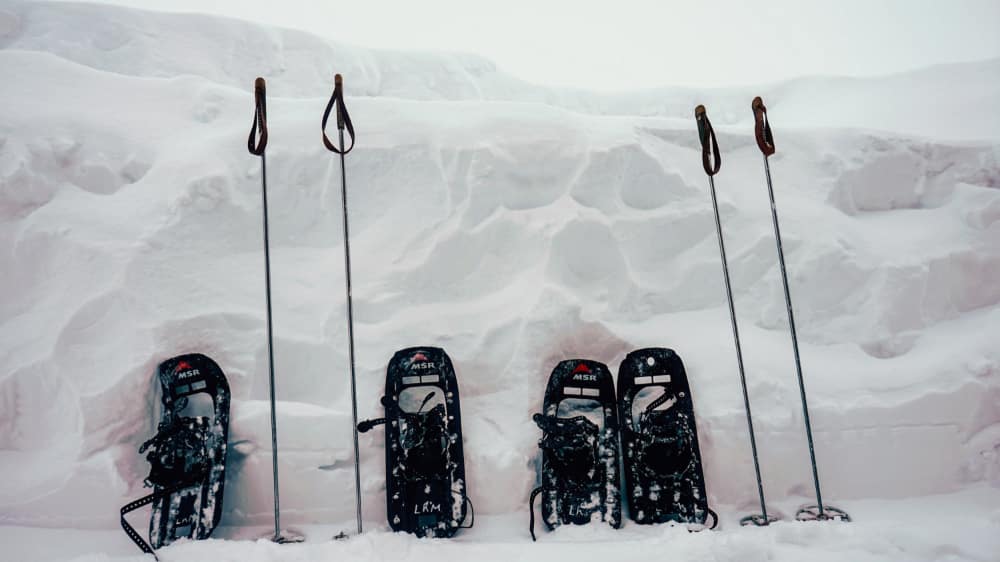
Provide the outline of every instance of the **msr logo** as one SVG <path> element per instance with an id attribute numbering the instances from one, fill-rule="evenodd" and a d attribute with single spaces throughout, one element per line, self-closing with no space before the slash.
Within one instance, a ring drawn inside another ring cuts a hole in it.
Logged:
<path id="1" fill-rule="evenodd" d="M 180 361 L 175 367 L 173 371 L 174 374 L 178 380 L 184 380 L 190 378 L 195 377 L 200 375 L 200 370 L 194 368 L 186 361 Z"/>
<path id="2" fill-rule="evenodd" d="M 573 375 L 572 380 L 577 381 L 589 381 L 596 382 L 597 379 L 596 375 L 592 374 L 590 369 L 586 364 L 581 363 L 572 371 Z"/>
<path id="3" fill-rule="evenodd" d="M 415 370 L 424 370 L 437 368 L 434 362 L 428 361 L 427 357 L 421 352 L 416 352 L 410 359 L 410 363 L 409 368 Z"/>

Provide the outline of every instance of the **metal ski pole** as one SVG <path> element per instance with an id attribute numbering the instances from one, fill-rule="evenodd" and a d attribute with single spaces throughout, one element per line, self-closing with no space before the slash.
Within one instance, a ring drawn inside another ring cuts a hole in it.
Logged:
<path id="1" fill-rule="evenodd" d="M 263 78 L 258 77 L 254 84 L 255 100 L 254 118 L 248 141 L 248 149 L 250 153 L 261 157 L 261 176 L 263 223 L 263 235 L 265 266 L 266 321 L 267 331 L 267 352 L 269 372 L 270 419 L 271 425 L 273 484 L 274 510 L 274 534 L 271 540 L 278 543 L 302 542 L 306 538 L 299 533 L 292 531 L 282 531 L 280 525 L 279 479 L 278 468 L 278 449 L 276 424 L 275 380 L 274 368 L 269 245 L 268 213 L 267 198 L 266 165 L 265 151 L 268 139 L 265 82 Z"/>
<path id="2" fill-rule="evenodd" d="M 321 125 L 325 147 L 340 156 L 341 172 L 341 190 L 345 267 L 349 363 L 352 401 L 353 436 L 355 475 L 357 533 L 362 534 L 362 514 L 360 472 L 357 402 L 354 341 L 353 330 L 353 315 L 348 217 L 345 157 L 354 147 L 355 139 L 355 131 L 348 112 L 344 104 L 342 78 L 340 74 L 335 74 L 335 88 L 324 112 Z M 336 119 L 339 138 L 339 144 L 335 146 L 326 135 L 327 123 L 333 106 L 336 106 Z M 351 140 L 350 146 L 345 148 L 344 136 L 345 126 Z"/>
<path id="3" fill-rule="evenodd" d="M 784 256 L 768 158 L 775 150 L 772 134 L 763 100 L 758 96 L 753 99 L 752 106 L 755 122 L 755 135 L 757 144 L 763 155 L 764 165 L 780 270 L 782 281 L 800 395 L 816 497 L 817 504 L 804 506 L 796 513 L 796 519 L 801 521 L 834 519 L 845 521 L 850 521 L 849 515 L 841 509 L 824 504 L 822 498 L 814 445 L 796 331 Z"/>
<path id="4" fill-rule="evenodd" d="M 779 518 L 768 514 L 765 502 L 757 449 L 740 342 L 723 236 L 714 183 L 714 176 L 721 168 L 721 158 L 715 134 L 703 104 L 695 107 L 695 114 L 702 151 L 702 159 L 703 167 L 708 177 L 723 271 L 724 282 L 730 316 L 746 416 L 761 511 L 761 514 L 752 514 L 741 519 L 741 525 L 766 526 Z"/>

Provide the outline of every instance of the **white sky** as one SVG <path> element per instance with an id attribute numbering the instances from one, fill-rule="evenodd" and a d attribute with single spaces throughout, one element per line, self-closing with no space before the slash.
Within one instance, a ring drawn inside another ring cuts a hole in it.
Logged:
<path id="1" fill-rule="evenodd" d="M 159 10 L 213 13 L 309 31 L 329 38 L 363 46 L 410 50 L 460 51 L 479 54 L 495 61 L 501 69 L 526 80 L 542 84 L 605 90 L 637 89 L 668 85 L 715 86 L 768 82 L 804 75 L 866 75 L 890 73 L 934 64 L 1000 57 L 1000 0 L 720 0 L 673 2 L 666 0 L 488 0 L 273 0 L 267 3 L 242 0 L 105 0 L 112 3 Z"/>

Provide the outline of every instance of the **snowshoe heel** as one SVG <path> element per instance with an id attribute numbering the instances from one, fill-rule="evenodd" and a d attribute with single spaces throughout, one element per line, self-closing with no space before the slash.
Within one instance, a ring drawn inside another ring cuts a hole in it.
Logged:
<path id="1" fill-rule="evenodd" d="M 535 414 L 533 419 L 543 433 L 538 445 L 541 450 L 541 485 L 533 491 L 529 500 L 530 519 L 528 528 L 534 541 L 534 500 L 541 494 L 542 520 L 550 531 L 560 524 L 586 524 L 596 520 L 604 521 L 617 529 L 621 522 L 618 451 L 618 418 L 613 381 L 609 369 L 599 362 L 586 360 L 567 360 L 558 364 L 550 376 L 543 402 L 543 413 Z"/>

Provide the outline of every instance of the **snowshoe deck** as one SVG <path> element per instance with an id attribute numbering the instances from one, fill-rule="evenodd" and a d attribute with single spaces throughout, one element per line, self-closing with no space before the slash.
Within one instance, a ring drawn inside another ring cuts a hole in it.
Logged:
<path id="1" fill-rule="evenodd" d="M 221 519 L 227 448 L 230 396 L 229 386 L 221 369 L 212 359 L 200 354 L 187 354 L 162 362 L 158 368 L 158 378 L 161 385 L 163 406 L 157 434 L 140 448 L 140 453 L 145 452 L 152 468 L 145 482 L 154 492 L 121 508 L 121 523 L 126 532 L 143 551 L 149 553 L 180 538 L 204 539 L 209 537 Z M 125 514 L 147 504 L 152 504 L 148 546 L 125 519 Z M 191 396 L 204 393 L 211 398 L 211 415 L 184 415 Z"/>
<path id="2" fill-rule="evenodd" d="M 359 422 L 358 431 L 366 432 L 376 425 L 386 424 L 386 488 L 387 518 L 392 529 L 429 537 L 451 537 L 462 527 L 467 515 L 468 494 L 465 477 L 459 393 L 455 372 L 449 357 L 442 349 L 431 347 L 415 347 L 397 351 L 388 365 L 384 398 L 385 418 Z"/>
<path id="3" fill-rule="evenodd" d="M 534 498 L 541 493 L 542 519 L 550 530 L 561 524 L 585 524 L 595 520 L 605 521 L 615 528 L 621 524 L 621 507 L 619 489 L 619 425 L 614 385 L 610 371 L 604 364 L 595 361 L 577 359 L 560 362 L 550 376 L 543 402 L 543 413 L 534 415 L 534 420 L 544 434 L 538 445 L 542 449 L 541 466 L 541 485 L 532 492 L 529 502 L 531 535 L 534 541 Z"/>
<path id="4" fill-rule="evenodd" d="M 630 517 L 640 525 L 672 521 L 705 525 L 709 513 L 713 516 L 713 528 L 717 522 L 715 515 L 708 507 L 692 399 L 683 363 L 677 354 L 670 349 L 648 348 L 630 352 L 621 364 L 617 381 L 622 423 L 623 460 Z"/>

